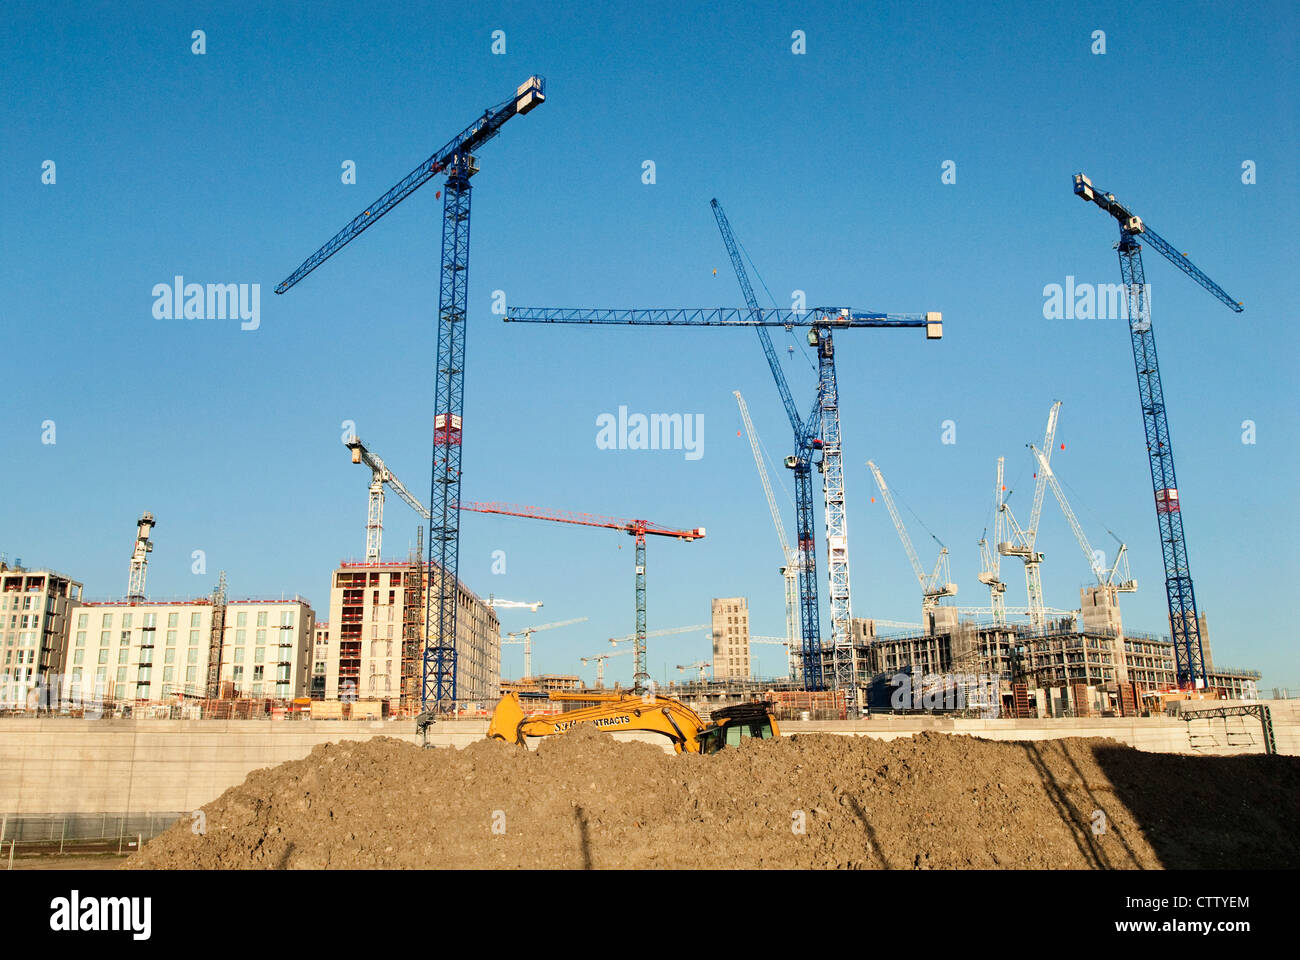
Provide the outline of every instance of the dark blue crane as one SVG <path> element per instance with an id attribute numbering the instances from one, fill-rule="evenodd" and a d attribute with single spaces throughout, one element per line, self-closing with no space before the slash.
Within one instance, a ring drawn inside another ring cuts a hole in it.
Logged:
<path id="1" fill-rule="evenodd" d="M 743 308 L 588 309 L 518 307 L 507 310 L 506 322 L 683 326 L 700 327 L 751 326 L 761 330 L 773 326 L 809 328 L 809 340 L 819 351 L 819 390 L 812 409 L 805 418 L 800 418 L 783 377 L 778 379 L 795 434 L 795 454 L 787 458 L 786 465 L 795 471 L 797 491 L 797 524 L 802 564 L 800 571 L 802 653 L 805 688 L 813 690 L 827 689 L 823 672 L 813 532 L 811 473 L 814 452 L 823 448 L 819 434 L 825 422 L 827 402 L 835 404 L 834 355 L 830 331 L 840 328 L 923 328 L 929 340 L 942 337 L 942 321 L 939 313 L 894 314 L 856 311 L 851 308 L 764 309 L 752 304 Z M 836 689 L 851 684 L 852 662 L 847 663 L 848 678 L 840 677 L 837 660 Z"/>
<path id="2" fill-rule="evenodd" d="M 1090 179 L 1080 172 L 1073 177 L 1075 195 L 1094 203 L 1117 220 L 1121 236 L 1117 248 L 1127 302 L 1132 348 L 1135 364 L 1159 531 L 1165 567 L 1168 606 L 1179 686 L 1205 686 L 1206 672 L 1196 603 L 1183 528 L 1182 509 L 1152 325 L 1139 237 L 1232 310 L 1241 313 L 1244 307 L 1112 195 L 1094 188 Z"/>
<path id="3" fill-rule="evenodd" d="M 459 502 L 465 353 L 464 334 L 467 306 L 471 177 L 479 171 L 473 152 L 495 136 L 510 118 L 527 113 L 545 101 L 544 78 L 532 75 L 510 98 L 490 108 L 354 219 L 275 288 L 278 295 L 286 292 L 431 178 L 445 173 L 435 387 L 432 484 L 430 500 L 429 573 L 420 701 L 423 710 L 457 697 L 456 620 L 459 531 Z"/>
<path id="4" fill-rule="evenodd" d="M 755 329 L 793 431 L 794 452 L 785 462 L 794 474 L 800 610 L 802 674 L 807 689 L 823 689 L 820 621 L 811 470 L 815 449 L 821 446 L 817 417 L 821 401 L 820 391 L 808 418 L 801 419 L 767 328 L 756 324 Z M 710 204 L 745 300 L 756 319 L 762 316 L 759 304 L 749 279 L 729 221 L 715 197 Z"/>

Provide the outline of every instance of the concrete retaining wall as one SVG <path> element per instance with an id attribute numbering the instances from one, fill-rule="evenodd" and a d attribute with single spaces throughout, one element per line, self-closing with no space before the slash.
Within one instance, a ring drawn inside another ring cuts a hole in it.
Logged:
<path id="1" fill-rule="evenodd" d="M 243 781 L 252 770 L 304 757 L 319 743 L 387 736 L 418 743 L 411 721 L 97 720 L 2 718 L 0 722 L 0 814 L 21 815 L 77 813 L 127 814 L 194 810 Z M 891 739 L 927 730 L 1003 740 L 1039 740 L 1066 737 L 1110 737 L 1146 751 L 1219 754 L 1262 752 L 1258 722 L 1247 719 L 1244 727 L 1254 733 L 1254 743 L 1228 745 L 1222 721 L 1193 721 L 1194 729 L 1217 733 L 1218 744 L 1192 748 L 1187 721 L 1170 718 L 1125 719 L 993 720 L 876 716 L 860 722 L 811 721 L 782 723 L 784 735 L 815 732 Z M 1300 756 L 1300 701 L 1272 701 L 1274 725 L 1279 752 Z M 429 741 L 436 745 L 462 747 L 486 735 L 485 719 L 437 723 Z M 663 739 L 650 734 L 610 734 L 620 740 L 641 739 L 663 745 Z"/>

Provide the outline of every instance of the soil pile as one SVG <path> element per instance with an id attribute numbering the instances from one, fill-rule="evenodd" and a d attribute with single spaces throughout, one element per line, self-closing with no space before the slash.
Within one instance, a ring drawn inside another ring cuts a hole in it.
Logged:
<path id="1" fill-rule="evenodd" d="M 304 759 L 257 771 L 204 808 L 206 832 L 197 835 L 186 818 L 152 841 L 126 865 L 132 868 L 577 868 L 698 867 L 773 868 L 1150 868 L 1294 866 L 1300 859 L 1300 757 L 1196 757 L 1143 753 L 1102 738 L 1006 743 L 930 733 L 889 741 L 830 735 L 799 735 L 771 741 L 753 741 L 712 756 L 668 755 L 651 743 L 619 742 L 585 725 L 539 743 L 536 751 L 486 739 L 463 749 L 425 749 L 388 737 L 318 746 Z"/>

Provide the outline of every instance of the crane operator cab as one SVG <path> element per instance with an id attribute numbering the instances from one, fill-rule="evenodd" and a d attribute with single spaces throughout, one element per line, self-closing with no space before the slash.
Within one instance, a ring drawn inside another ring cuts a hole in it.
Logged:
<path id="1" fill-rule="evenodd" d="M 697 736 L 701 754 L 714 754 L 728 747 L 738 747 L 744 739 L 774 739 L 780 736 L 779 729 L 770 708 L 771 704 L 763 702 L 751 702 L 715 711 L 711 715 L 712 724 Z"/>

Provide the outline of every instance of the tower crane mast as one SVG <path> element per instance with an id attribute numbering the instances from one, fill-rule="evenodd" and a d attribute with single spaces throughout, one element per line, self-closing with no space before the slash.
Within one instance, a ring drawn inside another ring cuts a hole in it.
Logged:
<path id="1" fill-rule="evenodd" d="M 1173 451 L 1151 319 L 1149 297 L 1141 251 L 1144 242 L 1155 248 L 1171 263 L 1235 313 L 1241 313 L 1244 307 L 1111 194 L 1094 187 L 1089 178 L 1080 172 L 1073 177 L 1073 192 L 1083 200 L 1093 203 L 1115 219 L 1119 228 L 1118 254 L 1127 307 L 1132 351 L 1136 370 L 1159 534 L 1165 566 L 1167 599 L 1178 681 L 1183 686 L 1204 686 L 1206 679 L 1203 645 L 1182 520 L 1182 505 L 1174 465 Z"/>
<path id="2" fill-rule="evenodd" d="M 981 561 L 981 570 L 979 580 L 990 588 L 990 609 L 993 622 L 999 625 L 1006 623 L 1005 591 L 1007 586 L 1000 578 L 1000 554 L 995 546 L 1003 541 L 1002 495 L 1004 487 L 1004 457 L 999 457 L 997 461 L 994 496 L 994 546 L 992 550 L 983 535 L 979 542 Z"/>
<path id="3" fill-rule="evenodd" d="M 367 530 L 366 563 L 379 563 L 382 558 L 383 511 L 385 497 L 384 488 L 387 484 L 409 505 L 427 521 L 430 517 L 430 512 L 405 486 L 391 471 L 380 457 L 365 446 L 359 438 L 353 437 L 345 442 L 354 464 L 363 464 L 371 469 L 372 477 L 369 492 L 369 502 Z"/>
<path id="4" fill-rule="evenodd" d="M 276 287 L 276 294 L 284 294 L 431 178 L 444 173 L 442 243 L 436 360 L 434 366 L 433 465 L 430 504 L 429 560 L 430 582 L 426 597 L 425 640 L 422 661 L 421 705 L 425 710 L 457 696 L 456 637 L 459 529 L 458 512 L 453 505 L 459 500 L 465 356 L 464 328 L 467 312 L 471 179 L 479 170 L 473 152 L 495 137 L 507 120 L 529 112 L 545 101 L 544 78 L 534 75 L 521 84 L 510 98 L 488 109 L 349 223 Z M 436 562 L 439 573 L 435 587 L 432 573 Z"/>
<path id="5" fill-rule="evenodd" d="M 153 514 L 146 510 L 138 521 L 137 534 L 130 563 L 127 600 L 134 602 L 142 602 L 146 599 L 145 588 L 148 560 L 148 554 L 152 552 L 153 546 L 150 535 L 155 523 Z"/>
<path id="6" fill-rule="evenodd" d="M 1047 481 L 1046 475 L 1040 470 L 1036 470 L 1034 495 L 1028 528 L 1021 528 L 1009 506 L 1002 498 L 999 484 L 999 512 L 1005 521 L 1003 531 L 1011 531 L 1008 540 L 998 542 L 998 552 L 1004 556 L 1015 556 L 1024 562 L 1030 624 L 1036 630 L 1042 630 L 1046 624 L 1046 614 L 1042 593 L 1041 564 L 1046 557 L 1036 549 L 1036 538 Z M 1045 456 L 1050 464 L 1050 453 L 1055 440 L 1061 402 L 1056 400 L 1050 409 L 1044 435 Z"/>

